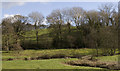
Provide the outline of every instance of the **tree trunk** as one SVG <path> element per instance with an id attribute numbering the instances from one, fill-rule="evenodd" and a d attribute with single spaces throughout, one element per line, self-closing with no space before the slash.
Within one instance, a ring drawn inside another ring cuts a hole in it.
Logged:
<path id="1" fill-rule="evenodd" d="M 114 47 L 114 52 L 113 52 L 115 56 L 116 50 Z"/>
<path id="2" fill-rule="evenodd" d="M 98 58 L 98 47 L 96 43 L 96 52 Z"/>
<path id="3" fill-rule="evenodd" d="M 112 57 L 113 53 L 113 49 L 111 48 L 110 56 L 111 55 Z"/>
<path id="4" fill-rule="evenodd" d="M 9 51 L 9 46 L 8 45 L 9 43 L 7 39 L 7 51 Z"/>
<path id="5" fill-rule="evenodd" d="M 61 24 L 59 24 L 59 33 L 61 36 Z"/>
<path id="6" fill-rule="evenodd" d="M 36 32 L 36 36 L 37 44 L 38 46 L 38 29 Z"/>
<path id="7" fill-rule="evenodd" d="M 68 21 L 68 25 L 69 33 L 71 32 L 70 23 Z"/>
<path id="8" fill-rule="evenodd" d="M 35 25 L 36 34 L 36 38 L 37 44 L 38 46 L 38 35 L 37 24 L 36 25 L 37 21 L 36 21 L 34 27 Z"/>
<path id="9" fill-rule="evenodd" d="M 98 56 L 98 48 L 96 48 L 97 54 L 97 58 Z"/>

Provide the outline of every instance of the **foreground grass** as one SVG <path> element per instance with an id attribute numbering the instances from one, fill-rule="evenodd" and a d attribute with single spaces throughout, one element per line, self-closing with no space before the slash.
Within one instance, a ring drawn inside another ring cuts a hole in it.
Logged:
<path id="1" fill-rule="evenodd" d="M 68 59 L 52 59 L 38 60 L 27 60 L 29 61 L 21 60 L 8 61 L 4 61 L 2 62 L 3 64 L 2 68 L 5 69 L 101 69 L 99 68 L 92 67 L 78 66 L 72 66 L 64 64 L 64 62 L 72 60 L 79 60 L 75 58 L 70 58 Z"/>
<path id="2" fill-rule="evenodd" d="M 27 58 L 29 57 L 44 56 L 44 55 L 53 56 L 57 54 L 64 54 L 66 56 L 77 56 L 86 55 L 90 55 L 94 54 L 94 49 L 89 49 L 84 48 L 80 49 L 57 49 L 41 50 L 30 50 L 14 51 L 5 52 L 7 51 L 1 51 L 3 52 L 2 55 L 3 58 L 1 59 L 16 58 L 20 58 L 20 60 L 6 61 L 2 61 L 3 66 L 1 67 L 4 69 L 102 69 L 100 68 L 93 67 L 77 66 L 73 66 L 64 64 L 64 62 L 70 61 L 70 60 L 74 61 L 75 60 L 79 60 L 76 58 L 72 58 L 66 59 L 62 58 L 56 59 L 50 59 L 34 60 L 26 60 L 28 61 L 23 60 L 26 56 Z M 96 57 L 96 58 L 101 60 L 102 61 L 118 61 L 118 57 L 120 57 L 120 55 L 116 55 L 112 56 L 106 56 Z"/>
<path id="3" fill-rule="evenodd" d="M 93 54 L 93 50 L 95 49 L 89 49 L 83 48 L 81 49 L 57 49 L 43 50 L 30 50 L 16 51 L 10 51 L 8 52 L 4 51 L 3 50 L 2 59 L 15 58 L 21 58 L 22 59 L 26 57 L 33 57 L 42 56 L 46 55 L 50 57 L 52 56 L 61 54 L 67 56 L 74 56 L 78 57 L 82 55 L 88 55 Z"/>
<path id="4" fill-rule="evenodd" d="M 96 58 L 101 60 L 102 61 L 118 61 L 120 59 L 120 55 L 115 55 L 113 56 L 104 56 L 96 57 Z"/>

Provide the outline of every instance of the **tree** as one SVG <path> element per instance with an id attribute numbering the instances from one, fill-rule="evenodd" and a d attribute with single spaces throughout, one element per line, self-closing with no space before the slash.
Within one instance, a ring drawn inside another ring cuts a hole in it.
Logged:
<path id="1" fill-rule="evenodd" d="M 72 32 L 71 31 L 72 18 L 71 16 L 72 12 L 73 11 L 69 8 L 70 9 L 65 8 L 67 9 L 63 9 L 62 12 L 64 20 L 64 23 L 66 23 L 68 28 L 68 33 Z"/>
<path id="2" fill-rule="evenodd" d="M 115 52 L 117 45 L 117 33 L 115 32 L 118 32 L 118 15 L 116 11 L 116 7 L 111 3 L 111 5 L 109 2 L 108 4 L 104 4 L 99 7 L 99 11 L 101 20 L 100 20 L 103 25 L 104 23 L 105 27 L 101 29 L 103 30 L 100 31 L 102 31 L 100 35 L 103 37 L 101 37 L 102 43 L 101 41 L 101 46 L 107 48 L 106 52 L 107 51 L 106 53 L 109 53 L 106 55 L 111 55 L 115 54 Z M 110 51 L 112 52 L 109 52 Z"/>
<path id="3" fill-rule="evenodd" d="M 44 20 L 44 17 L 41 13 L 37 12 L 33 12 L 29 14 L 29 16 L 31 20 L 34 24 L 35 32 L 36 30 L 36 34 L 37 46 L 38 44 L 38 29 L 40 25 L 41 25 Z"/>
<path id="4" fill-rule="evenodd" d="M 99 36 L 101 41 L 100 42 L 100 48 L 102 49 L 103 55 L 114 55 L 118 46 L 118 33 L 114 27 L 104 27 L 106 28 L 102 28 L 101 27 Z"/>
<path id="5" fill-rule="evenodd" d="M 79 26 L 82 24 L 84 24 L 84 17 L 85 13 L 84 15 L 85 12 L 82 8 L 78 7 L 74 7 L 70 10 L 72 10 L 71 15 L 72 19 L 74 24 L 76 25 L 77 29 L 79 29 Z"/>
<path id="6" fill-rule="evenodd" d="M 23 35 L 25 35 L 26 28 L 25 30 L 26 26 L 26 24 L 28 20 L 28 17 L 27 17 L 20 15 L 16 15 L 13 17 L 14 21 L 12 25 L 14 29 L 14 31 L 19 39 L 23 39 L 24 38 Z M 16 38 L 16 40 L 17 40 L 17 39 Z"/>
<path id="7" fill-rule="evenodd" d="M 26 36 L 24 36 L 26 31 L 27 31 L 26 27 L 28 22 L 28 17 L 20 15 L 14 15 L 14 18 L 13 16 L 14 21 L 12 25 L 13 25 L 14 29 L 15 32 L 18 38 L 15 40 L 18 41 L 20 39 L 21 39 L 19 43 L 22 47 L 24 47 L 25 37 Z M 17 43 L 18 43 L 19 42 L 17 42 Z"/>
<path id="8" fill-rule="evenodd" d="M 53 45 L 58 46 L 58 48 L 61 47 L 61 43 L 63 39 L 62 36 L 62 26 L 64 22 L 63 21 L 63 16 L 61 12 L 61 10 L 55 10 L 48 16 L 47 17 L 48 24 L 49 22 L 52 26 L 52 30 L 53 34 L 52 32 L 53 38 Z"/>
<path id="9" fill-rule="evenodd" d="M 102 5 L 99 7 L 99 9 L 101 20 L 104 25 L 109 26 L 111 24 L 110 21 L 113 23 L 112 19 L 113 21 L 112 15 L 114 14 L 115 8 L 113 4 L 111 3 L 112 4 L 107 3 Z"/>
<path id="10" fill-rule="evenodd" d="M 89 25 L 91 28 L 96 28 L 100 27 L 101 23 L 100 22 L 99 12 L 95 11 L 96 10 L 93 10 L 86 12 L 85 16 L 86 14 L 86 21 Z"/>
<path id="11" fill-rule="evenodd" d="M 3 46 L 4 46 L 8 48 L 7 50 L 14 49 L 22 49 L 21 45 L 20 47 L 20 42 L 18 41 L 20 38 L 20 34 L 23 30 L 22 31 L 23 27 L 22 25 L 23 25 L 20 18 L 19 19 L 18 16 L 19 15 L 16 15 L 13 17 L 4 18 L 2 21 L 2 27 L 3 31 L 2 29 L 3 35 L 2 34 L 3 38 L 3 43 L 4 41 Z M 20 14 L 19 16 L 20 17 Z"/>
<path id="12" fill-rule="evenodd" d="M 11 18 L 5 18 L 3 19 L 1 25 L 2 23 L 2 43 L 3 41 L 2 45 L 4 48 L 2 49 L 6 49 L 8 51 L 11 49 L 9 48 L 10 46 L 10 41 L 9 41 L 11 37 L 10 36 L 11 33 L 15 33 L 13 31 L 14 27 L 13 29 L 11 22 Z"/>
<path id="13" fill-rule="evenodd" d="M 90 32 L 86 37 L 87 38 L 86 42 L 87 40 L 87 45 L 91 48 L 95 48 L 96 50 L 96 55 L 97 57 L 99 52 L 100 46 L 100 36 L 99 38 L 100 33 L 96 30 L 93 28 L 92 29 L 91 27 Z"/>

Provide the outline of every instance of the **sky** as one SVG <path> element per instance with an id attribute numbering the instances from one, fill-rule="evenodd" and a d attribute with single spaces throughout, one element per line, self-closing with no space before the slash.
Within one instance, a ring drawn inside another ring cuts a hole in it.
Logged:
<path id="1" fill-rule="evenodd" d="M 106 2 L 3 2 L 2 5 L 2 18 L 12 16 L 16 14 L 19 14 L 24 16 L 28 16 L 29 13 L 38 11 L 38 12 L 42 13 L 45 17 L 50 14 L 53 10 L 58 9 L 68 8 L 75 7 L 81 7 L 86 10 L 98 10 L 98 7 L 102 5 L 103 4 L 108 3 Z M 117 6 L 117 2 L 113 2 L 111 3 Z"/>

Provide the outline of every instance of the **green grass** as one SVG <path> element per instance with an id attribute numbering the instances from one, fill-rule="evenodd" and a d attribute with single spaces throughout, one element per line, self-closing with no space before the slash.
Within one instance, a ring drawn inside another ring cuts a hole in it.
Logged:
<path id="1" fill-rule="evenodd" d="M 102 61 L 118 61 L 118 60 L 120 57 L 120 55 L 116 55 L 112 56 L 106 56 L 96 57 L 96 58 L 101 60 Z"/>
<path id="2" fill-rule="evenodd" d="M 74 58 L 69 58 L 71 59 L 52 59 L 38 60 L 28 60 L 30 61 L 20 60 L 8 61 L 4 61 L 2 62 L 3 64 L 2 68 L 5 69 L 101 69 L 99 68 L 92 67 L 78 66 L 72 66 L 64 64 L 64 62 L 72 60 L 78 60 Z"/>
<path id="3" fill-rule="evenodd" d="M 80 49 L 51 49 L 47 50 L 49 49 L 43 50 L 31 50 L 15 51 L 9 51 L 7 54 L 6 51 L 1 51 L 3 52 L 2 55 L 4 56 L 2 56 L 3 58 L 1 59 L 16 58 L 20 58 L 20 60 L 6 61 L 2 61 L 2 68 L 5 69 L 101 69 L 99 68 L 93 67 L 77 66 L 73 66 L 64 64 L 64 62 L 66 62 L 72 60 L 79 60 L 76 58 L 71 58 L 67 59 L 61 58 L 57 59 L 59 58 L 55 59 L 49 59 L 33 60 L 27 60 L 29 61 L 22 60 L 23 58 L 28 57 L 33 57 L 45 55 L 49 55 L 51 56 L 57 54 L 66 54 L 67 56 L 78 55 L 90 55 L 94 53 L 94 49 L 89 49 L 84 48 Z M 118 56 L 120 55 L 115 55 L 113 56 L 105 56 L 97 57 L 95 58 L 99 59 L 103 61 L 118 61 Z"/>
<path id="4" fill-rule="evenodd" d="M 87 55 L 93 54 L 93 50 L 95 49 L 85 49 L 81 48 L 83 49 L 51 49 L 47 50 L 49 49 L 43 50 L 30 50 L 16 51 L 9 51 L 7 54 L 4 50 L 2 54 L 2 56 L 3 54 L 2 59 L 15 58 L 19 58 L 30 57 L 34 57 L 46 55 L 53 56 L 57 54 L 62 54 L 66 56 L 74 56 Z"/>
<path id="5" fill-rule="evenodd" d="M 59 58 L 61 59 L 52 59 L 36 60 L 27 60 L 29 61 L 21 60 L 6 61 L 2 61 L 3 67 L 2 65 L 3 69 L 94 69 L 92 68 L 96 69 L 100 69 L 99 68 L 91 67 L 79 66 L 75 66 L 65 65 L 64 63 L 65 61 L 74 60 L 78 60 L 75 58 L 66 59 L 62 58 L 63 59 Z M 45 55 L 49 55 L 51 56 L 57 54 L 62 54 L 60 53 L 65 54 L 68 56 L 77 55 L 87 55 L 92 53 L 93 49 L 51 49 L 49 50 L 31 50 L 15 51 L 9 51 L 8 53 L 5 51 L 1 51 L 3 52 L 2 55 L 2 59 L 15 58 L 19 58 L 21 59 L 25 57 L 33 57 Z"/>
<path id="6" fill-rule="evenodd" d="M 26 37 L 30 36 L 28 37 L 36 37 L 36 32 L 35 31 L 37 30 L 33 30 L 31 31 L 27 31 L 24 36 Z M 38 31 L 38 35 L 48 34 L 50 29 L 39 29 Z"/>

